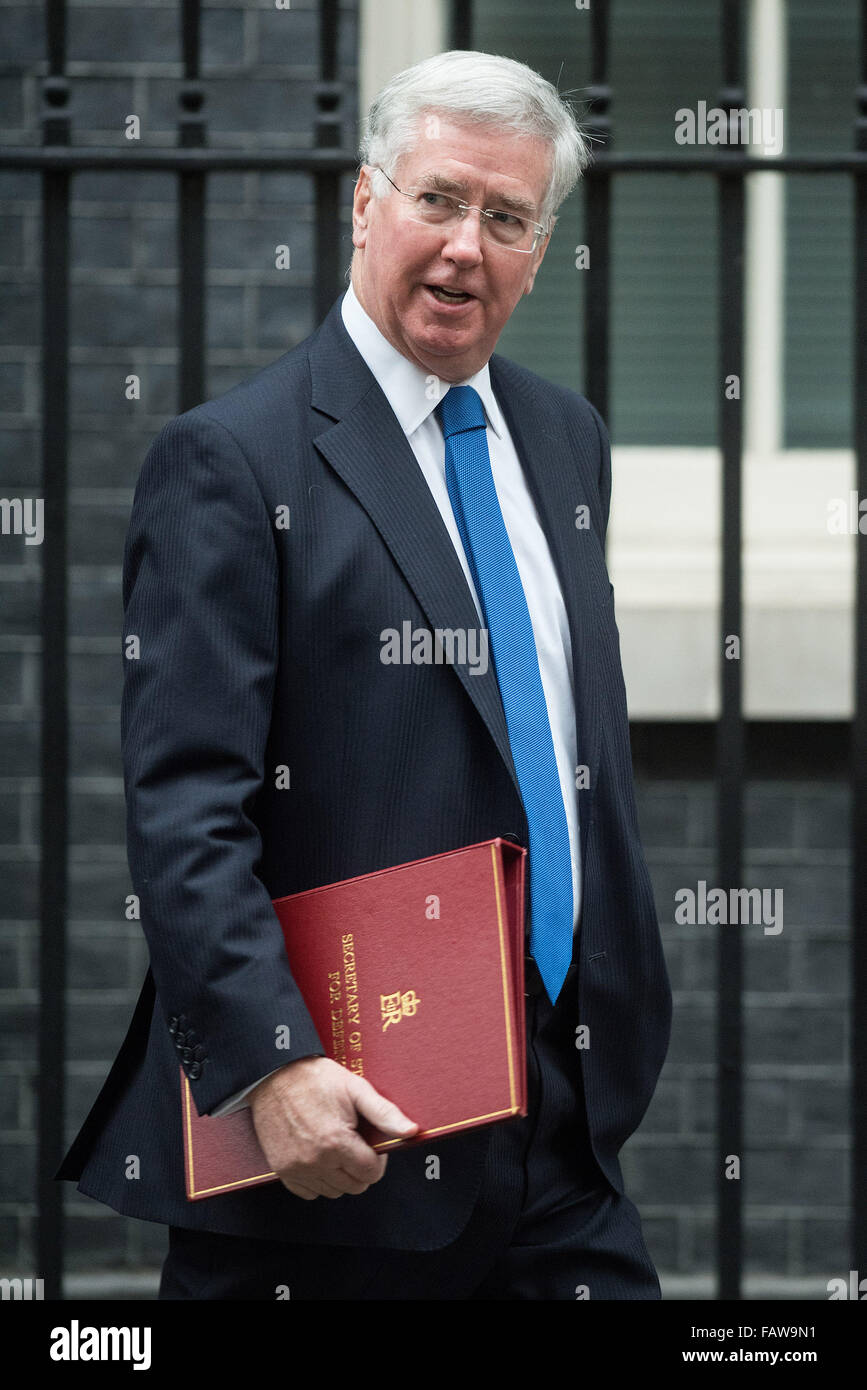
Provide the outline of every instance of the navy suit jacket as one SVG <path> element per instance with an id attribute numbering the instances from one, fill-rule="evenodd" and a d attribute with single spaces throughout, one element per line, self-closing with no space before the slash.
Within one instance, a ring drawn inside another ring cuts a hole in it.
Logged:
<path id="1" fill-rule="evenodd" d="M 200 1115 L 293 1057 L 325 1052 L 292 977 L 271 898 L 499 836 L 529 841 L 493 664 L 484 675 L 460 664 L 383 665 L 380 634 L 388 627 L 478 629 L 476 609 L 443 520 L 401 427 L 342 323 L 339 298 L 317 331 L 253 378 L 169 422 L 151 446 L 137 483 L 124 556 L 124 687 L 121 721 L 130 869 L 151 961 L 130 1028 L 102 1091 L 57 1174 L 122 1213 L 163 1223 L 289 1241 L 418 1249 L 441 1248 L 462 1232 L 478 1194 L 491 1131 L 480 1129 L 390 1155 L 385 1177 L 361 1195 L 305 1202 L 276 1182 L 194 1203 L 186 1202 L 181 1139 L 179 1057 Z M 589 1047 L 578 1050 L 594 1154 L 609 1181 L 622 1191 L 618 1152 L 648 1107 L 669 1043 L 671 1000 L 651 885 L 639 838 L 618 634 L 603 549 L 610 497 L 610 452 L 604 423 L 585 399 L 494 353 L 489 373 L 540 514 L 563 592 L 571 634 L 579 763 L 589 766 L 588 786 L 578 791 L 583 882 L 578 1024 L 589 1028 Z M 290 1027 L 291 1052 L 277 1052 L 274 1037 L 283 1024 Z M 439 1180 L 424 1175 L 430 1152 L 440 1156 Z"/>

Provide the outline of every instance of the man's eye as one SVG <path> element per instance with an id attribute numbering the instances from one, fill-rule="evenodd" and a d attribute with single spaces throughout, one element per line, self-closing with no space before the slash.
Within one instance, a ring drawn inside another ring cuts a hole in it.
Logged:
<path id="1" fill-rule="evenodd" d="M 514 229 L 522 224 L 522 219 L 514 215 L 492 209 L 492 216 L 500 225 Z"/>
<path id="2" fill-rule="evenodd" d="M 430 191 L 424 191 L 419 194 L 419 199 L 426 202 L 428 206 L 441 208 L 446 206 L 449 200 L 445 195 Z"/>

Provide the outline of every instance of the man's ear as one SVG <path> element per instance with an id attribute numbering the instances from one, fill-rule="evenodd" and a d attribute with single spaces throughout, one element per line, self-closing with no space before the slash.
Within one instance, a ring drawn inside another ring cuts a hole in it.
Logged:
<path id="1" fill-rule="evenodd" d="M 352 219 L 353 223 L 352 242 L 355 247 L 361 248 L 365 245 L 367 232 L 370 200 L 373 196 L 368 166 L 362 164 L 354 190 Z"/>

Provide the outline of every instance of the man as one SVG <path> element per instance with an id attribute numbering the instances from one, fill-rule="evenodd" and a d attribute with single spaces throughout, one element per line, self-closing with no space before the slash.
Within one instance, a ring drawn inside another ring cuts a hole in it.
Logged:
<path id="1" fill-rule="evenodd" d="M 127 662 L 122 717 L 130 866 L 152 963 L 125 1045 L 60 1174 L 118 1210 L 171 1227 L 162 1298 L 659 1298 L 659 1285 L 616 1156 L 648 1106 L 669 1041 L 670 996 L 649 877 L 638 836 L 618 638 L 603 550 L 610 493 L 610 455 L 604 425 L 588 402 L 493 353 L 500 331 L 539 271 L 557 208 L 587 161 L 583 137 L 554 89 L 528 67 L 498 56 L 461 51 L 441 54 L 396 76 L 372 105 L 354 199 L 351 285 L 313 336 L 249 381 L 169 423 L 150 450 L 137 487 L 125 554 L 125 647 L 139 652 Z M 358 1135 L 359 1115 L 397 1136 L 416 1127 L 368 1083 L 326 1058 L 286 958 L 270 899 L 498 836 L 529 846 L 527 1011 L 528 1117 L 379 1156 Z M 282 1181 L 190 1204 L 184 1198 L 177 1061 L 182 1062 L 199 1114 L 217 1115 L 248 1103 L 265 1156 Z M 490 644 L 489 664 L 386 660 L 385 634 L 449 628 Z M 274 1047 L 288 1025 L 291 1054 Z"/>

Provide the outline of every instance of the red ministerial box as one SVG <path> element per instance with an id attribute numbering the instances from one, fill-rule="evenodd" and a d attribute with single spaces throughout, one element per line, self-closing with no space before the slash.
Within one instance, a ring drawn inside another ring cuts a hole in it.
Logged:
<path id="1" fill-rule="evenodd" d="M 526 850 L 500 838 L 273 900 L 291 968 L 327 1055 L 362 1076 L 421 1127 L 409 1141 L 387 1137 L 362 1120 L 359 1130 L 374 1148 L 384 1151 L 439 1139 L 451 1133 L 526 1114 L 526 1050 L 524 996 L 524 881 Z M 187 1198 L 194 1201 L 276 1179 L 257 1141 L 249 1106 L 224 1117 L 198 1116 L 187 1078 L 180 1069 Z"/>

